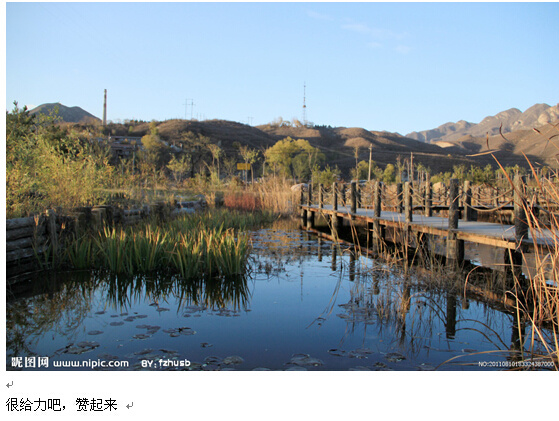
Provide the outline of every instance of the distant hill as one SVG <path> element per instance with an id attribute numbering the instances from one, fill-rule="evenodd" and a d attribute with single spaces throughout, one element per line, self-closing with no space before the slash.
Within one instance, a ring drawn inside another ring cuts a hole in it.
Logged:
<path id="1" fill-rule="evenodd" d="M 547 165 L 554 168 L 558 168 L 559 146 L 559 120 L 552 124 L 541 125 L 536 129 L 522 129 L 500 135 L 478 136 L 467 135 L 453 141 L 438 141 L 433 143 L 453 154 L 470 155 L 478 155 L 473 158 L 482 163 L 495 163 L 491 155 L 479 155 L 489 151 L 504 165 L 513 165 L 517 164 L 526 167 L 526 161 L 524 153 L 533 164 Z"/>
<path id="2" fill-rule="evenodd" d="M 367 130 L 362 128 L 330 127 L 318 126 L 314 127 L 278 125 L 268 124 L 255 127 L 236 122 L 221 120 L 211 120 L 201 121 L 175 119 L 159 122 L 157 126 L 161 138 L 169 143 L 180 142 L 183 133 L 190 131 L 209 137 L 212 143 L 219 144 L 228 156 L 235 156 L 238 152 L 234 145 L 235 142 L 262 151 L 272 146 L 279 140 L 289 136 L 294 139 L 306 139 L 314 146 L 319 148 L 326 156 L 326 163 L 332 167 L 338 166 L 347 180 L 350 169 L 355 168 L 355 151 L 358 147 L 358 160 L 369 161 L 369 146 L 372 146 L 372 159 L 383 168 L 390 163 L 394 165 L 399 157 L 403 161 L 409 159 L 413 152 L 415 163 L 421 163 L 436 172 L 452 170 L 453 165 L 462 164 L 469 166 L 476 163 L 473 159 L 466 157 L 461 153 L 457 156 L 450 156 L 447 150 L 436 145 L 428 144 L 393 133 Z M 114 123 L 108 124 L 107 131 L 116 136 L 141 137 L 149 132 L 149 122 L 143 122 L 132 126 Z"/>
<path id="3" fill-rule="evenodd" d="M 502 133 L 508 133 L 519 130 L 531 130 L 549 123 L 553 123 L 559 121 L 559 104 L 552 107 L 546 104 L 537 104 L 522 112 L 515 107 L 499 113 L 493 116 L 489 116 L 483 119 L 480 123 L 476 124 L 462 120 L 455 123 L 450 122 L 442 125 L 434 129 L 410 133 L 405 136 L 421 141 L 430 143 L 447 142 L 453 142 L 465 136 L 481 137 L 485 137 L 487 133 L 490 135 L 498 135 L 500 126 L 502 125 Z"/>
<path id="4" fill-rule="evenodd" d="M 72 107 L 68 107 L 58 103 L 47 103 L 30 110 L 30 114 L 41 114 L 50 115 L 58 106 L 58 115 L 64 123 L 88 123 L 101 122 L 101 120 L 88 112 L 77 106 Z"/>

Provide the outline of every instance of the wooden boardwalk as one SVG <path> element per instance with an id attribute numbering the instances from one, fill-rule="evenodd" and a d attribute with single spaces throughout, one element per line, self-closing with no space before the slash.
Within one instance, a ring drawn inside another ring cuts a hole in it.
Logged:
<path id="1" fill-rule="evenodd" d="M 399 189 L 397 205 L 398 212 L 391 211 L 394 207 L 386 206 L 384 210 L 380 182 L 374 185 L 370 206 L 361 207 L 358 187 L 355 182 L 351 183 L 349 206 L 345 200 L 345 192 L 334 182 L 330 206 L 324 203 L 323 189 L 320 185 L 318 205 L 312 202 L 312 190 L 305 195 L 302 191 L 300 205 L 302 224 L 306 229 L 313 229 L 318 216 L 325 217 L 333 238 L 337 238 L 344 225 L 352 225 L 359 233 L 365 231 L 368 241 L 378 244 L 390 242 L 405 243 L 406 248 L 420 248 L 426 253 L 434 253 L 443 254 L 448 261 L 460 262 L 464 260 L 464 242 L 470 242 L 494 247 L 502 249 L 505 261 L 511 262 L 515 265 L 522 265 L 523 253 L 556 254 L 559 241 L 559 232 L 542 228 L 530 229 L 530 220 L 534 225 L 534 216 L 530 210 L 531 204 L 526 201 L 524 180 L 520 176 L 515 181 L 514 196 L 511 200 L 514 206 L 514 225 L 476 221 L 477 210 L 483 211 L 487 208 L 472 207 L 468 184 L 460 194 L 457 180 L 450 180 L 448 209 L 443 216 L 433 216 L 433 208 L 430 193 L 430 188 L 426 189 L 427 194 L 421 198 L 415 197 L 416 202 L 423 203 L 423 213 L 415 213 L 414 198 L 412 187 L 410 183 Z M 435 250 L 433 239 L 442 240 L 447 244 L 443 252 Z M 391 234 L 388 240 L 387 232 Z M 494 208 L 501 209 L 502 205 Z"/>
<path id="2" fill-rule="evenodd" d="M 422 233 L 442 237 L 448 237 L 451 233 L 456 235 L 456 239 L 488 245 L 505 249 L 516 250 L 518 246 L 514 225 L 505 225 L 496 223 L 460 220 L 457 229 L 449 229 L 449 218 L 436 216 L 429 217 L 419 214 L 413 214 L 412 222 L 407 222 L 404 214 L 388 211 L 382 211 L 380 217 L 375 217 L 373 209 L 358 208 L 353 214 L 349 206 L 341 206 L 335 211 L 332 205 L 324 205 L 323 209 L 316 205 L 301 205 L 302 210 L 315 214 L 307 219 L 311 220 L 318 215 L 336 216 L 348 220 L 353 220 L 373 224 L 377 221 L 381 226 L 399 229 L 409 229 L 413 232 Z M 555 248 L 554 238 L 558 238 L 559 233 L 546 230 L 541 231 L 542 236 L 536 239 L 539 246 L 549 248 Z M 534 251 L 534 240 L 529 232 L 520 242 L 527 247 L 529 251 Z"/>

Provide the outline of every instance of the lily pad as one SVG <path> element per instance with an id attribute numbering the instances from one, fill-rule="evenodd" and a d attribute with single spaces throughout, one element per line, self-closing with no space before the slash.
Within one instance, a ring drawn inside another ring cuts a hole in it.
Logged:
<path id="1" fill-rule="evenodd" d="M 82 347 L 86 347 L 95 348 L 100 346 L 99 342 L 93 341 L 82 341 L 78 343 L 75 345 Z"/>
<path id="2" fill-rule="evenodd" d="M 238 356 L 230 356 L 223 359 L 223 364 L 229 365 L 233 365 L 240 364 L 244 363 L 244 359 L 242 357 Z"/>
<path id="3" fill-rule="evenodd" d="M 171 309 L 167 308 L 160 307 L 156 309 L 157 312 L 161 312 L 170 311 L 170 310 Z"/>
<path id="4" fill-rule="evenodd" d="M 181 335 L 185 335 L 187 336 L 196 334 L 196 331 L 188 327 L 180 327 L 179 329 L 178 327 L 178 331 Z"/>
<path id="5" fill-rule="evenodd" d="M 98 311 L 93 314 L 97 315 L 101 315 L 106 313 L 106 311 Z"/>
<path id="6" fill-rule="evenodd" d="M 324 364 L 322 360 L 315 358 L 312 357 L 308 354 L 294 354 L 288 364 L 293 364 L 299 366 L 320 366 Z"/>
<path id="7" fill-rule="evenodd" d="M 95 330 L 93 330 L 86 333 L 89 335 L 98 335 L 103 334 L 103 331 Z"/>
<path id="8" fill-rule="evenodd" d="M 135 339 L 147 339 L 151 337 L 151 335 L 142 333 L 138 334 L 136 334 L 132 337 Z"/>
<path id="9" fill-rule="evenodd" d="M 170 334 L 173 333 L 177 333 L 178 331 L 178 329 L 174 328 L 171 328 L 162 330 L 164 333 Z"/>
<path id="10" fill-rule="evenodd" d="M 344 356 L 346 355 L 346 351 L 337 349 L 331 349 L 327 351 L 330 354 L 336 356 Z"/>
<path id="11" fill-rule="evenodd" d="M 221 364 L 222 362 L 222 358 L 217 356 L 209 356 L 205 358 L 204 361 L 207 364 Z"/>
<path id="12" fill-rule="evenodd" d="M 371 369 L 365 366 L 358 366 L 350 368 L 349 367 L 349 371 L 371 371 Z"/>
<path id="13" fill-rule="evenodd" d="M 111 321 L 110 326 L 119 326 L 124 325 L 124 322 L 120 321 L 116 322 L 112 322 Z"/>
<path id="14" fill-rule="evenodd" d="M 392 352 L 387 354 L 386 353 L 385 358 L 390 362 L 398 362 L 406 359 L 406 358 L 403 354 L 396 352 Z"/>

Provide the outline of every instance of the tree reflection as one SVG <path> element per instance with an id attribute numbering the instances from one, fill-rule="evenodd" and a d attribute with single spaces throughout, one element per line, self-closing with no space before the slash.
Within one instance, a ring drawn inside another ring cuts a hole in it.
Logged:
<path id="1" fill-rule="evenodd" d="M 73 273 L 37 275 L 43 279 L 33 279 L 33 289 L 16 291 L 10 290 L 6 311 L 7 334 L 6 339 L 7 357 L 27 355 L 36 355 L 34 350 L 39 342 L 47 335 L 72 338 L 83 328 L 85 318 L 90 316 L 94 308 L 112 308 L 125 311 L 139 303 L 177 301 L 177 313 L 187 305 L 194 304 L 212 309 L 228 308 L 235 311 L 247 308 L 250 298 L 250 292 L 246 276 L 202 279 L 190 282 L 176 277 L 172 278 L 154 275 L 150 276 L 123 276 L 100 272 L 73 272 Z"/>

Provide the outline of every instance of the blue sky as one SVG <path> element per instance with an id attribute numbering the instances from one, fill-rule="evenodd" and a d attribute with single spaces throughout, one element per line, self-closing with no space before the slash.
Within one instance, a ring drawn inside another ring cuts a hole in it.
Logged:
<path id="1" fill-rule="evenodd" d="M 188 98 L 186 116 L 263 124 L 280 117 L 285 119 L 302 118 L 303 86 L 306 82 L 307 120 L 319 124 L 392 131 L 404 134 L 463 119 L 477 123 L 486 116 L 514 107 L 523 111 L 536 103 L 559 103 L 557 72 L 559 65 L 559 3 L 7 3 L 6 8 L 6 108 L 11 111 L 13 100 L 30 107 L 49 102 L 81 107 L 101 118 L 104 88 L 108 90 L 108 119 L 116 121 L 126 119 L 161 120 L 185 117 L 185 103 Z"/>

